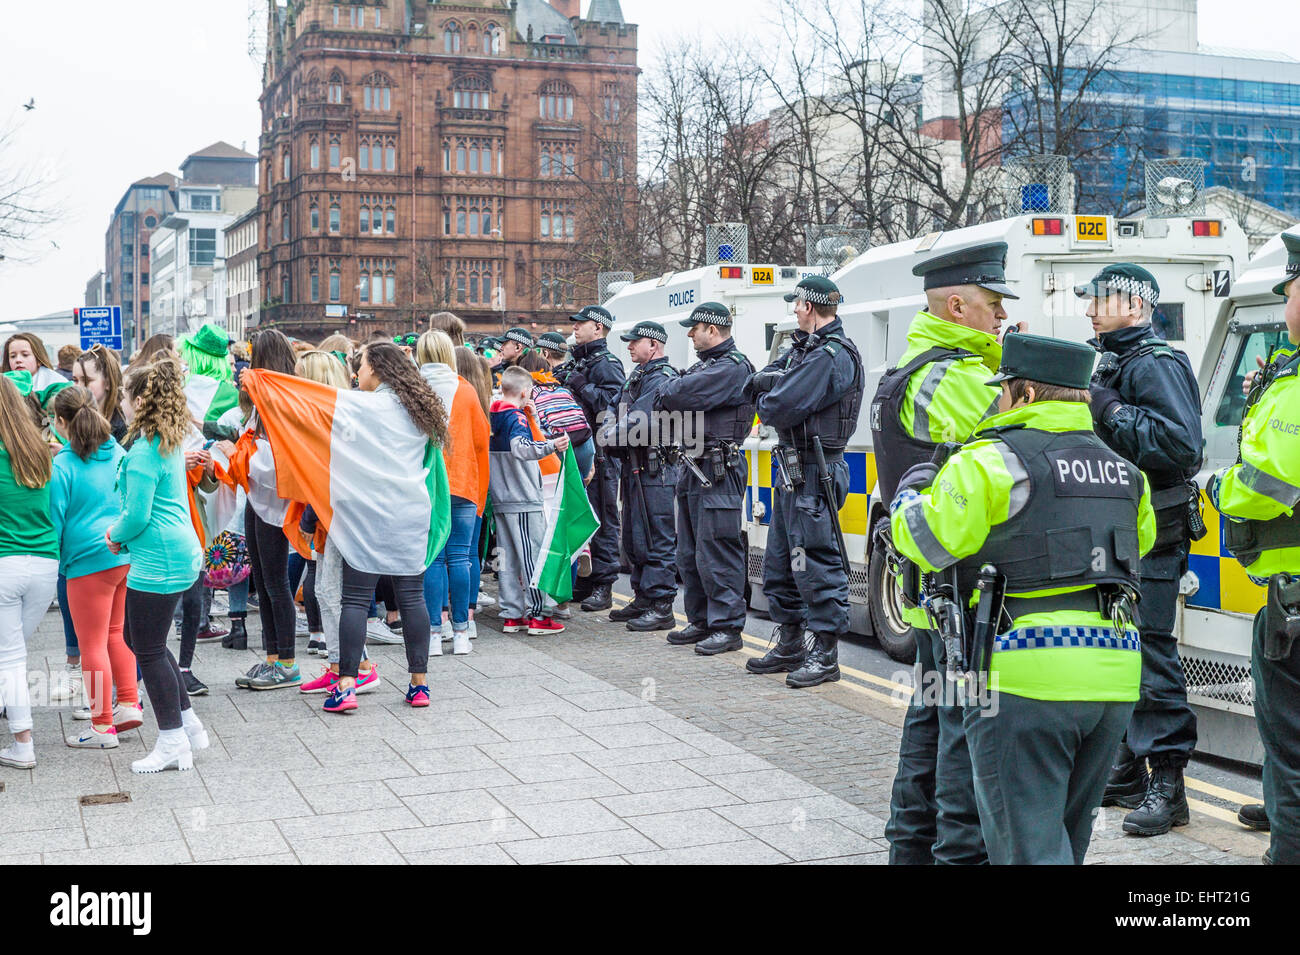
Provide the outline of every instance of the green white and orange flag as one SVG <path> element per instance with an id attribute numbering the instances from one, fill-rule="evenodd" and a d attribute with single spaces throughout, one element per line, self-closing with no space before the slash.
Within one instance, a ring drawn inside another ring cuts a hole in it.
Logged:
<path id="1" fill-rule="evenodd" d="M 238 392 L 231 382 L 202 375 L 192 375 L 184 387 L 188 409 L 200 426 L 214 424 L 220 416 L 230 409 L 238 405 Z"/>
<path id="2" fill-rule="evenodd" d="M 392 391 L 345 391 L 291 375 L 252 369 L 244 371 L 242 381 L 253 401 L 273 451 L 279 496 L 310 505 L 350 568 L 367 573 L 408 576 L 423 573 L 446 543 L 450 528 L 450 493 L 441 449 L 416 427 Z"/>
<path id="3" fill-rule="evenodd" d="M 600 527 L 600 522 L 590 504 L 571 445 L 566 450 L 557 488 L 555 504 L 551 512 L 531 585 L 561 604 L 573 597 L 571 565 Z"/>

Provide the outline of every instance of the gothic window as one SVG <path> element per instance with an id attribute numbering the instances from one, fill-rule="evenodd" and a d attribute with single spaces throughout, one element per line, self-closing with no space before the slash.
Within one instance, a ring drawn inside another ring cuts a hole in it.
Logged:
<path id="1" fill-rule="evenodd" d="M 483 41 L 483 52 L 490 55 L 499 55 L 502 51 L 504 34 L 501 28 L 495 23 L 490 23 L 484 28 Z"/>
<path id="2" fill-rule="evenodd" d="M 459 24 L 454 21 L 448 21 L 444 26 L 444 51 L 447 53 L 459 53 L 461 49 L 461 33 Z"/>
<path id="3" fill-rule="evenodd" d="M 491 109 L 490 84 L 484 77 L 472 74 L 459 76 L 453 82 L 453 107 L 471 109 Z"/>
<path id="4" fill-rule="evenodd" d="M 343 94 L 344 80 L 342 74 L 336 70 L 330 76 L 328 87 L 328 102 L 338 104 L 343 102 Z"/>
<path id="5" fill-rule="evenodd" d="M 374 73 L 365 79 L 363 87 L 363 108 L 368 111 L 391 111 L 391 84 L 387 76 L 381 73 Z"/>
<path id="6" fill-rule="evenodd" d="M 574 114 L 575 90 L 569 84 L 558 81 L 551 81 L 540 88 L 539 101 L 540 118 L 544 119 L 568 121 L 572 119 Z"/>

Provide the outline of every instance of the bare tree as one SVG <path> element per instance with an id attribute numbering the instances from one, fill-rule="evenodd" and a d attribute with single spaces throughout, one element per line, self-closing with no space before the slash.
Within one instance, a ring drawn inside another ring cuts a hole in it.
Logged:
<path id="1" fill-rule="evenodd" d="M 40 241 L 48 237 L 48 230 L 62 217 L 59 205 L 51 194 L 53 182 L 48 173 L 35 164 L 18 159 L 15 129 L 0 131 L 0 255 L 11 261 L 29 262 L 37 260 L 45 249 L 39 248 Z"/>

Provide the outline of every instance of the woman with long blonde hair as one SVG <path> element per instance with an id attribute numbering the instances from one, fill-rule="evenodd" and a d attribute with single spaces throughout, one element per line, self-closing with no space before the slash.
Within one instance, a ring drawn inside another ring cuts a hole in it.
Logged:
<path id="1" fill-rule="evenodd" d="M 41 621 L 55 595 L 58 570 L 59 546 L 51 516 L 49 484 L 53 470 L 47 446 L 32 418 L 27 402 L 12 382 L 0 375 L 0 705 L 6 708 L 9 728 L 15 738 L 11 745 L 0 751 L 0 765 L 29 770 L 36 765 L 32 728 L 33 724 L 27 674 L 27 642 Z"/>
<path id="2" fill-rule="evenodd" d="M 133 413 L 127 436 L 130 447 L 120 469 L 118 483 L 122 514 L 105 532 L 108 549 L 116 554 L 124 548 L 132 555 L 125 600 L 126 642 L 135 653 L 159 728 L 157 741 L 150 755 L 131 764 L 135 773 L 155 773 L 171 768 L 190 770 L 194 752 L 207 748 L 209 740 L 201 722 L 193 711 L 178 664 L 166 644 L 177 602 L 193 584 L 202 566 L 202 554 L 191 523 L 183 444 L 192 426 L 183 388 L 184 374 L 178 360 L 167 357 L 132 369 L 126 377 L 126 391 Z"/>

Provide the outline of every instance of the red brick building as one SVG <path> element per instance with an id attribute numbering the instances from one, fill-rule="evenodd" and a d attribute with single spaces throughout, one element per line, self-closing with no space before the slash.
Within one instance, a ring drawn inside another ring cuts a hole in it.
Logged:
<path id="1" fill-rule="evenodd" d="M 395 331 L 421 327 L 430 312 L 448 309 L 464 317 L 474 330 L 491 331 L 524 319 L 542 329 L 562 322 L 575 306 L 594 299 L 595 276 L 579 254 L 581 207 L 594 192 L 635 176 L 636 28 L 624 23 L 618 0 L 591 0 L 586 20 L 579 16 L 579 0 L 451 0 L 290 1 L 286 7 L 271 0 L 268 49 L 261 105 L 259 271 L 263 322 L 310 339 L 338 329 L 358 337 L 376 328 Z"/>

